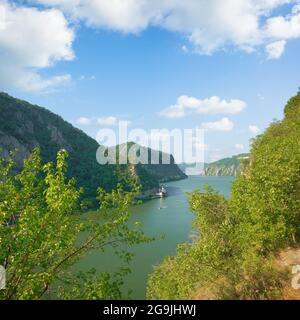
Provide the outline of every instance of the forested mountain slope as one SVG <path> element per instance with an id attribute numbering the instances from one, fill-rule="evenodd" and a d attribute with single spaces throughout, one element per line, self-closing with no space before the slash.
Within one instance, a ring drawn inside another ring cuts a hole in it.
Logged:
<path id="1" fill-rule="evenodd" d="M 166 258 L 162 264 L 156 268 L 149 279 L 148 298 L 159 299 L 282 299 L 287 297 L 285 291 L 296 291 L 291 286 L 292 270 L 280 265 L 278 261 L 282 250 L 287 250 L 293 253 L 298 252 L 300 240 L 300 90 L 297 95 L 290 99 L 284 110 L 285 116 L 282 121 L 273 122 L 265 132 L 253 141 L 249 160 L 240 176 L 234 181 L 231 196 L 228 200 L 210 187 L 200 191 L 195 191 L 189 195 L 189 202 L 192 210 L 196 215 L 195 225 L 199 230 L 199 238 L 192 243 L 183 244 L 178 247 L 176 256 Z"/>
<path id="2" fill-rule="evenodd" d="M 59 116 L 51 112 L 46 109 L 12 97 L 4 93 L 0 93 L 0 146 L 6 156 L 10 150 L 18 149 L 17 158 L 17 164 L 19 168 L 22 166 L 23 159 L 28 157 L 31 151 L 36 147 L 40 147 L 42 159 L 46 162 L 55 160 L 57 152 L 61 149 L 66 149 L 69 153 L 69 157 L 68 162 L 69 166 L 68 175 L 76 178 L 78 185 L 84 187 L 86 197 L 95 196 L 97 187 L 102 186 L 109 190 L 117 185 L 117 177 L 114 168 L 110 166 L 100 166 L 96 161 L 96 151 L 99 145 L 95 140 L 91 138 L 82 131 L 74 127 Z"/>
<path id="3" fill-rule="evenodd" d="M 18 169 L 22 167 L 24 158 L 27 158 L 35 147 L 40 147 L 41 151 L 41 156 L 44 162 L 54 161 L 57 153 L 60 149 L 65 149 L 69 152 L 68 165 L 69 165 L 68 176 L 76 179 L 78 186 L 83 187 L 85 191 L 84 198 L 95 198 L 97 188 L 102 187 L 109 191 L 115 188 L 120 180 L 120 170 L 125 171 L 129 169 L 127 165 L 120 168 L 114 165 L 101 165 L 96 162 L 96 152 L 99 146 L 97 142 L 82 131 L 74 127 L 59 116 L 46 109 L 12 97 L 5 93 L 0 93 L 0 147 L 5 157 L 10 151 L 17 149 L 16 161 Z M 144 191 L 145 190 L 158 187 L 159 182 L 179 179 L 186 177 L 175 164 L 172 156 L 173 162 L 171 165 L 154 165 L 137 165 L 134 172 L 138 177 Z"/>
<path id="4" fill-rule="evenodd" d="M 130 142 L 131 143 L 122 144 L 117 146 L 117 150 L 118 156 L 126 156 L 126 153 L 130 163 L 130 156 L 128 156 L 129 153 L 133 154 L 133 159 L 136 156 L 142 158 L 141 154 L 145 155 L 146 163 L 139 164 L 140 170 L 144 170 L 150 175 L 161 183 L 164 182 L 173 181 L 188 178 L 185 174 L 175 162 L 173 155 L 168 154 L 161 151 L 156 150 Z"/>
<path id="5" fill-rule="evenodd" d="M 233 156 L 230 158 L 225 158 L 215 162 L 210 163 L 205 165 L 204 174 L 202 175 L 209 176 L 237 176 L 241 173 L 242 169 L 242 165 L 243 161 L 248 159 L 249 158 L 249 154 L 238 154 L 240 155 Z"/>

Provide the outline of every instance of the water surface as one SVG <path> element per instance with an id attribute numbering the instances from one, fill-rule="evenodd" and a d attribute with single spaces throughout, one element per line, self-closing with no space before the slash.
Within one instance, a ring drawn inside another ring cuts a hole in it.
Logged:
<path id="1" fill-rule="evenodd" d="M 131 267 L 132 273 L 126 277 L 124 291 L 130 288 L 133 291 L 130 298 L 137 299 L 145 299 L 147 279 L 149 273 L 153 270 L 153 266 L 158 265 L 166 256 L 175 255 L 177 245 L 183 242 L 190 241 L 193 235 L 192 224 L 194 216 L 190 211 L 187 200 L 186 193 L 198 189 L 202 188 L 204 184 L 208 184 L 227 197 L 229 196 L 231 183 L 234 179 L 230 177 L 206 177 L 192 176 L 187 179 L 166 184 L 168 191 L 169 197 L 162 199 L 155 199 L 133 207 L 131 221 L 138 221 L 142 223 L 144 232 L 149 236 L 158 236 L 164 233 L 165 237 L 163 240 L 157 240 L 148 244 L 136 245 L 132 250 L 135 254 Z M 116 269 L 120 264 L 118 258 L 114 256 L 110 251 L 100 255 L 96 252 L 92 252 L 82 259 L 77 267 L 84 270 L 95 268 L 100 271 L 111 271 Z"/>

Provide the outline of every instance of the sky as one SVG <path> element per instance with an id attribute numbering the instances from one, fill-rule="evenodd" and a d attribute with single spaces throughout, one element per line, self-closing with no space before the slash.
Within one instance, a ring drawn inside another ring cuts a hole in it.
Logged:
<path id="1" fill-rule="evenodd" d="M 152 129 L 188 129 L 199 128 L 204 130 L 204 143 L 199 143 L 197 147 L 205 150 L 205 161 L 212 161 L 248 151 L 252 138 L 263 132 L 274 119 L 282 119 L 284 106 L 288 99 L 296 93 L 300 85 L 300 2 L 287 0 L 87 0 L 44 0 L 12 1 L 0 0 L 0 89 L 14 96 L 45 107 L 59 115 L 94 138 L 100 129 L 109 128 L 117 130 L 118 121 L 127 121 L 130 129 L 141 128 L 148 132 Z"/>

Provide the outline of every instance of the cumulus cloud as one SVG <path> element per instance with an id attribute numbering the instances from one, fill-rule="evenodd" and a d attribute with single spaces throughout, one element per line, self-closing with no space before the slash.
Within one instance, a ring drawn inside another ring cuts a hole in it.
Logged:
<path id="1" fill-rule="evenodd" d="M 188 49 L 186 45 L 183 45 L 181 48 L 184 53 L 187 53 L 188 51 Z"/>
<path id="2" fill-rule="evenodd" d="M 209 131 L 220 131 L 227 132 L 232 131 L 232 130 L 234 126 L 233 122 L 231 121 L 227 118 L 224 118 L 219 121 L 213 122 L 207 122 L 202 124 L 201 127 L 203 129 Z"/>
<path id="3" fill-rule="evenodd" d="M 259 134 L 261 130 L 255 125 L 249 125 L 249 128 L 248 126 L 250 133 L 254 136 L 255 136 Z"/>
<path id="4" fill-rule="evenodd" d="M 72 45 L 74 38 L 74 34 L 63 14 L 58 9 L 48 9 L 41 10 L 30 7 L 22 7 L 16 6 L 4 0 L 0 0 L 0 20 L 0 56 L 0 86 L 4 88 L 12 86 L 29 91 L 47 91 L 71 82 L 71 76 L 67 74 L 56 75 L 49 78 L 44 78 L 37 72 L 41 69 L 51 67 L 56 61 L 67 60 L 72 60 L 74 56 L 72 49 Z"/>
<path id="5" fill-rule="evenodd" d="M 84 126 L 89 125 L 92 123 L 92 119 L 90 118 L 85 117 L 82 117 L 78 118 L 75 122 L 76 124 Z"/>
<path id="6" fill-rule="evenodd" d="M 172 119 L 181 118 L 193 114 L 207 114 L 211 115 L 220 114 L 237 114 L 242 112 L 246 108 L 246 104 L 243 100 L 234 99 L 227 101 L 220 98 L 216 96 L 209 98 L 201 100 L 194 97 L 180 96 L 177 100 L 176 104 L 169 107 L 161 111 L 159 114 L 161 116 Z"/>
<path id="7" fill-rule="evenodd" d="M 293 7 L 292 12 L 294 14 L 298 14 L 300 11 L 300 4 L 297 4 Z"/>
<path id="8" fill-rule="evenodd" d="M 4 0 L 0 0 L 0 86 L 4 88 L 13 86 L 30 91 L 46 91 L 54 87 L 59 87 L 70 82 L 71 76 L 67 74 L 56 75 L 47 79 L 41 76 L 40 70 L 53 66 L 56 62 L 64 60 L 71 60 L 75 57 L 72 48 L 74 33 L 69 23 L 84 21 L 87 26 L 95 28 L 103 28 L 124 33 L 138 33 L 151 26 L 155 26 L 184 35 L 191 45 L 182 47 L 184 52 L 188 48 L 202 54 L 210 55 L 219 50 L 230 47 L 234 47 L 249 53 L 253 52 L 261 48 L 265 48 L 268 59 L 278 59 L 284 52 L 287 40 L 300 38 L 300 8 L 299 1 L 285 0 L 245 0 L 241 1 L 233 0 L 189 0 L 185 1 L 173 0 L 33 0 L 26 2 L 16 2 Z M 293 3 L 286 14 L 278 14 L 278 8 L 283 5 Z M 179 111 L 177 107 L 173 110 L 176 115 Z M 31 3 L 26 6 L 20 3 Z"/>
<path id="9" fill-rule="evenodd" d="M 117 126 L 121 121 L 124 123 L 122 124 L 127 123 L 127 125 L 130 125 L 130 121 L 123 120 L 121 120 L 114 116 L 96 117 L 91 117 L 81 116 L 74 122 L 77 124 L 83 126 L 92 125 L 111 126 Z"/>
<path id="10" fill-rule="evenodd" d="M 179 32 L 185 35 L 195 47 L 195 50 L 202 54 L 210 54 L 229 45 L 233 45 L 249 53 L 255 51 L 257 47 L 264 46 L 272 42 L 300 37 L 300 13 L 298 0 L 287 15 L 276 15 L 274 11 L 284 4 L 293 4 L 294 0 L 245 0 L 241 1 L 233 0 L 190 0 L 186 1 L 170 0 L 114 0 L 110 1 L 104 0 L 35 0 L 39 3 L 50 6 L 56 6 L 63 10 L 74 19 L 84 20 L 90 26 L 110 29 L 127 33 L 137 33 L 151 26 L 158 26 L 174 32 Z"/>
<path id="11" fill-rule="evenodd" d="M 286 42 L 285 40 L 280 40 L 282 41 L 277 41 L 270 44 L 266 46 L 266 50 L 268 57 L 268 59 L 278 59 L 281 57 L 285 50 Z"/>
<path id="12" fill-rule="evenodd" d="M 97 119 L 97 123 L 101 125 L 112 126 L 113 126 L 117 125 L 119 121 L 116 117 L 112 116 L 107 116 L 109 117 L 101 117 Z"/>
<path id="13" fill-rule="evenodd" d="M 127 33 L 136 33 L 145 29 L 153 22 L 160 19 L 160 18 L 167 8 L 166 4 L 168 0 L 150 0 L 113 0 L 109 1 L 105 0 L 36 0 L 37 3 L 43 4 L 49 6 L 55 6 L 66 12 L 74 19 L 78 19 L 83 20 L 90 26 L 110 29 Z"/>
<path id="14" fill-rule="evenodd" d="M 269 18 L 267 21 L 266 28 L 266 33 L 269 37 L 277 39 L 288 39 L 299 38 L 300 36 L 300 12 L 296 11 L 293 11 L 297 13 L 295 13 L 287 16 L 288 17 L 281 16 Z"/>

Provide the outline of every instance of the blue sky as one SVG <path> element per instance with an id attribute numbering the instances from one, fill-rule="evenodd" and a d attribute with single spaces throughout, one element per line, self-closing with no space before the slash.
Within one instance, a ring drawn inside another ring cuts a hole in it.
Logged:
<path id="1" fill-rule="evenodd" d="M 17 27 L 2 28 L 10 35 L 9 41 L 0 33 L 0 56 L 2 60 L 0 82 L 0 89 L 15 96 L 46 107 L 94 137 L 99 129 L 108 126 L 114 127 L 118 120 L 129 120 L 132 128 L 156 129 L 191 128 L 202 127 L 211 128 L 205 132 L 206 160 L 210 161 L 249 150 L 249 140 L 259 132 L 263 131 L 274 118 L 281 119 L 286 101 L 297 92 L 300 82 L 300 16 L 296 1 L 266 0 L 266 7 L 255 13 L 244 12 L 242 7 L 237 17 L 233 14 L 226 35 L 224 30 L 229 22 L 220 25 L 220 30 L 211 28 L 210 24 L 195 22 L 190 26 L 187 8 L 176 8 L 177 16 L 170 22 L 163 18 L 158 21 L 144 12 L 136 22 L 132 21 L 130 14 L 136 15 L 135 0 L 128 1 L 134 8 L 128 7 L 128 17 L 122 17 L 122 12 L 117 8 L 119 0 L 115 2 L 107 15 L 105 6 L 99 5 L 99 14 L 95 17 L 85 8 L 73 12 L 67 4 L 73 1 L 19 1 L 14 3 L 0 0 L 0 5 L 7 11 L 6 18 L 20 19 L 26 28 L 26 18 L 20 9 L 27 8 L 37 22 L 30 31 L 19 30 L 19 37 L 29 37 L 32 30 L 40 34 L 33 35 L 31 46 L 36 48 L 32 54 L 26 44 L 15 46 L 9 42 L 17 31 Z M 258 18 L 259 25 L 243 34 L 234 34 L 237 27 L 243 28 L 240 14 Z M 47 32 L 38 31 L 39 15 L 44 12 L 52 19 Z M 215 17 L 215 8 L 206 1 L 200 1 L 213 20 L 220 21 L 220 13 Z M 191 106 L 177 103 L 182 95 L 194 99 Z M 175 117 L 169 113 L 170 107 L 175 105 Z M 124 23 L 114 22 L 118 14 Z M 11 68 L 7 67 L 13 58 L 15 62 Z M 199 30 L 205 30 L 205 36 L 199 34 Z M 235 18 L 237 25 L 230 29 Z M 252 5 L 256 0 L 246 0 Z M 53 47 L 48 46 L 42 45 L 43 41 Z M 18 58 L 24 51 L 24 58 Z M 282 35 L 282 27 L 287 29 Z M 216 96 L 220 100 L 210 100 Z M 176 112 L 184 110 L 184 115 Z M 59 39 L 53 38 L 60 33 Z M 186 10 L 184 16 L 180 10 Z M 5 72 L 10 73 L 4 79 Z M 151 5 L 147 10 L 154 10 Z M 66 25 L 61 24 L 62 18 Z M 225 0 L 232 3 L 237 1 Z"/>

